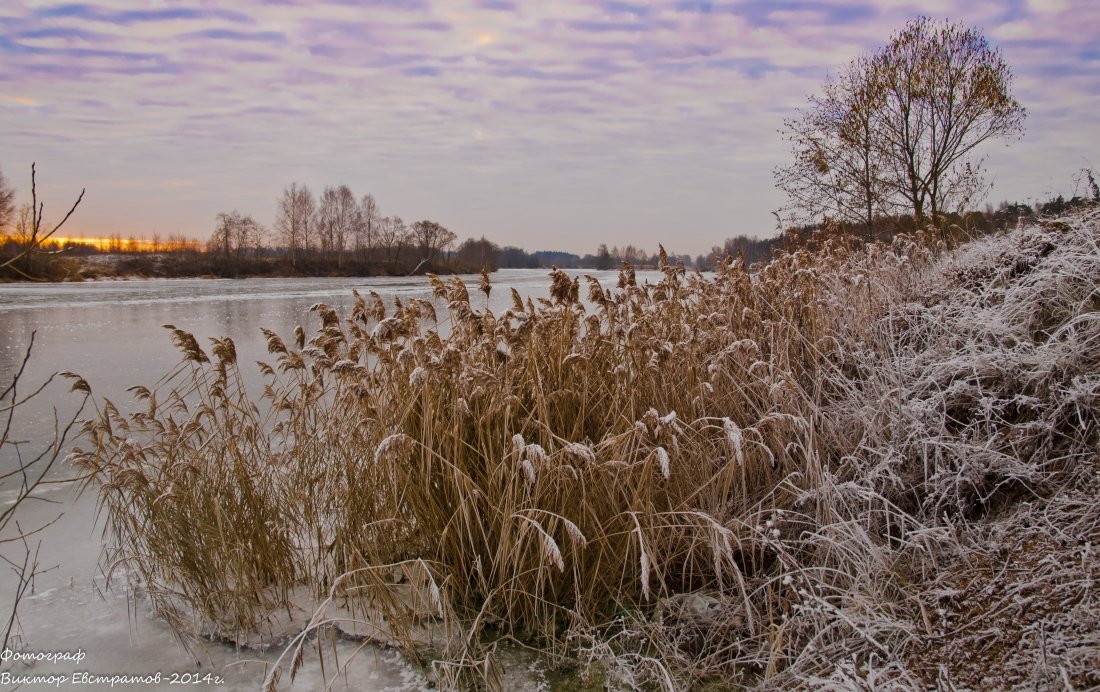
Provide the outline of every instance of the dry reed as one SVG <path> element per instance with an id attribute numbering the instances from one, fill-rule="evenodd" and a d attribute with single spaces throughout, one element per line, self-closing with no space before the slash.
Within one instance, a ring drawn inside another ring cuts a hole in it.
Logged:
<path id="1" fill-rule="evenodd" d="M 414 299 L 391 309 L 376 295 L 359 297 L 346 320 L 324 305 L 315 306 L 320 325 L 311 339 L 298 329 L 292 346 L 270 331 L 262 401 L 253 401 L 242 387 L 232 341 L 216 339 L 208 356 L 190 334 L 172 328 L 185 362 L 155 389 L 136 389 L 148 408 L 123 417 L 108 401 L 86 431 L 91 446 L 74 457 L 92 476 L 110 520 L 115 560 L 139 572 L 156 607 L 182 632 L 245 641 L 259 633 L 271 640 L 288 620 L 302 628 L 268 682 L 273 689 L 284 667 L 293 675 L 309 632 L 328 627 L 433 659 L 439 682 L 449 687 L 495 683 L 494 641 L 507 636 L 600 667 L 613 685 L 685 688 L 714 678 L 764 686 L 930 685 L 950 674 L 918 652 L 958 653 L 943 639 L 953 633 L 941 570 L 976 545 L 974 523 L 1073 488 L 1095 487 L 1100 345 L 1098 216 L 1089 212 L 1061 223 L 1026 228 L 952 249 L 924 236 L 865 246 L 835 240 L 780 256 L 752 274 L 735 261 L 708 278 L 664 263 L 662 281 L 641 286 L 628 266 L 613 289 L 588 277 L 585 303 L 579 279 L 554 271 L 549 300 L 521 301 L 499 315 L 476 307 L 462 281 L 431 278 L 436 303 Z M 1040 681 L 1094 682 L 1085 649 L 1068 645 L 1046 657 Z M 1100 516 L 1095 493 L 1072 507 L 1072 535 L 1096 542 Z M 1095 617 L 1100 607 L 1069 571 L 1051 574 L 1068 602 Z M 300 618 L 302 591 L 313 597 L 317 612 Z M 1086 548 L 1081 574 L 1095 573 L 1096 562 Z M 449 334 L 432 325 L 442 310 Z"/>

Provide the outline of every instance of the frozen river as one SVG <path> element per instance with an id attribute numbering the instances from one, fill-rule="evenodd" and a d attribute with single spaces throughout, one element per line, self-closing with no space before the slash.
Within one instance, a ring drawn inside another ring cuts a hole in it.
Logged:
<path id="1" fill-rule="evenodd" d="M 69 284 L 0 285 L 0 381 L 6 386 L 21 363 L 33 331 L 36 337 L 21 389 L 26 393 L 57 371 L 76 371 L 89 382 L 98 401 L 107 396 L 125 413 L 132 404 L 126 389 L 139 384 L 151 386 L 180 361 L 163 325 L 169 323 L 193 333 L 205 347 L 208 337 L 229 336 L 234 340 L 250 392 L 258 395 L 260 376 L 253 362 L 267 358 L 261 326 L 288 337 L 299 323 L 310 333 L 317 321 L 307 308 L 324 301 L 344 315 L 353 303 L 351 290 L 378 292 L 390 306 L 396 298 L 432 298 L 428 282 L 424 277 L 355 279 L 158 280 Z M 40 543 L 38 576 L 32 593 L 21 604 L 15 644 L 24 651 L 82 653 L 81 661 L 0 664 L 0 671 L 15 675 L 66 676 L 65 687 L 77 682 L 81 689 L 111 689 L 107 683 L 80 684 L 80 674 L 115 675 L 198 675 L 201 687 L 222 690 L 256 690 L 279 651 L 261 653 L 215 644 L 189 651 L 176 642 L 167 626 L 151 615 L 138 585 L 105 581 L 98 564 L 103 528 L 92 493 L 77 497 L 73 484 L 53 484 L 36 494 L 39 500 L 20 507 L 19 520 L 24 529 L 49 524 L 30 544 Z M 394 651 L 377 648 L 355 653 L 356 645 L 344 642 L 334 651 L 342 663 L 354 658 L 346 677 L 333 678 L 331 664 L 325 669 L 335 689 L 422 689 L 428 681 Z M 57 380 L 20 412 L 12 439 L 26 440 L 23 457 L 52 436 L 54 410 L 63 418 L 79 399 L 68 391 L 69 383 Z M 511 304 L 510 286 L 525 296 L 546 296 L 549 283 L 546 270 L 502 270 L 493 274 L 492 310 L 498 313 Z M 279 689 L 311 690 L 325 687 L 316 655 L 309 657 L 294 686 L 284 679 Z M 7 618 L 17 583 L 7 563 L 0 572 L 0 615 Z M 12 470 L 17 462 L 14 449 L 0 450 L 0 473 Z M 3 558 L 22 560 L 22 547 L 0 542 Z M 475 307 L 483 307 L 484 296 L 475 292 L 477 277 L 466 277 Z M 0 506 L 10 506 L 16 491 L 0 485 Z M 113 689 L 172 689 L 163 685 L 121 684 Z M 607 288 L 614 285 L 616 272 L 594 272 Z M 69 469 L 57 468 L 53 476 L 62 478 Z M 22 689 L 40 689 L 39 683 Z"/>

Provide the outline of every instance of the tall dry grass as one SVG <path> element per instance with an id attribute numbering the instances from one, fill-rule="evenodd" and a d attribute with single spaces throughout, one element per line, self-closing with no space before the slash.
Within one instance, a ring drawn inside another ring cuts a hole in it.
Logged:
<path id="1" fill-rule="evenodd" d="M 1099 251 L 1096 212 L 951 249 L 923 235 L 868 247 L 835 239 L 781 256 L 752 274 L 735 262 L 707 278 L 664 263 L 662 281 L 641 286 L 626 266 L 614 288 L 553 271 L 550 300 L 522 301 L 494 316 L 461 280 L 431 278 L 436 300 L 386 306 L 379 296 L 360 297 L 344 320 L 326 305 L 314 306 L 320 324 L 313 336 L 266 333 L 271 359 L 260 401 L 244 392 L 231 340 L 215 340 L 208 355 L 188 333 L 170 328 L 185 361 L 154 389 L 135 388 L 148 408 L 124 416 L 108 401 L 86 430 L 90 446 L 73 457 L 91 475 L 109 519 L 115 561 L 139 573 L 155 605 L 180 631 L 239 641 L 289 634 L 287 653 L 267 681 L 296 670 L 314 631 L 394 644 L 431 660 L 444 686 L 491 685 L 499 678 L 493 643 L 507 637 L 599 667 L 612 685 L 684 688 L 713 679 L 759 685 L 928 684 L 944 673 L 916 656 L 945 637 L 945 606 L 927 585 L 967 542 L 972 521 L 1071 485 L 1095 482 Z M 1088 675 L 1081 656 L 1068 654 L 1058 663 L 1071 681 Z M 1096 501 L 1082 509 L 1083 532 L 1096 531 Z M 317 610 L 302 618 L 302 594 Z"/>

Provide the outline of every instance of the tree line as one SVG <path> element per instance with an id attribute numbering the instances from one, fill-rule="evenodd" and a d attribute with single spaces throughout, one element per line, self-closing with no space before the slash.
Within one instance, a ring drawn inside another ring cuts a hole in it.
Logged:
<path id="1" fill-rule="evenodd" d="M 166 276 L 388 275 L 420 273 L 474 273 L 482 269 L 559 267 L 607 270 L 628 263 L 641 269 L 658 267 L 658 253 L 648 253 L 632 244 L 621 247 L 601 244 L 594 253 L 584 255 L 546 250 L 531 252 L 519 247 L 498 245 L 483 236 L 458 243 L 456 234 L 436 221 L 424 220 L 408 223 L 398 216 L 383 216 L 372 193 L 358 199 L 347 185 L 325 187 L 317 198 L 305 184 L 291 183 L 277 199 L 275 221 L 270 228 L 238 210 L 217 213 L 213 231 L 204 243 L 177 233 L 165 236 L 155 233 L 149 238 L 114 234 L 93 244 L 73 239 L 41 242 L 40 253 L 23 257 L 22 262 L 35 261 L 34 276 L 52 280 L 91 278 L 113 275 Z M 14 190 L 0 174 L 0 228 L 12 222 L 13 233 L 0 240 L 0 257 L 18 254 L 30 238 L 29 205 L 14 209 Z M 82 264 L 77 258 L 98 254 L 115 256 L 112 266 Z M 671 258 L 691 268 L 695 263 L 688 254 Z"/>
<path id="2" fill-rule="evenodd" d="M 275 221 L 271 229 L 266 229 L 251 216 L 237 211 L 218 213 L 214 231 L 207 243 L 207 254 L 224 264 L 238 266 L 272 257 L 282 258 L 293 272 L 350 274 L 405 273 L 454 270 L 457 257 L 450 254 L 458 235 L 436 221 L 424 220 L 408 223 L 398 216 L 381 216 L 376 198 L 369 193 L 359 199 L 347 185 L 326 186 L 317 198 L 305 184 L 293 183 L 284 189 L 277 201 Z"/>
<path id="3" fill-rule="evenodd" d="M 921 229 L 912 216 L 904 214 L 892 217 L 878 217 L 873 224 L 857 223 L 838 224 L 829 220 L 788 227 L 785 231 L 773 237 L 755 238 L 743 235 L 728 238 L 720 245 L 714 245 L 709 252 L 696 256 L 693 267 L 703 272 L 713 270 L 721 262 L 741 257 L 746 266 L 771 260 L 776 254 L 803 247 L 813 246 L 828 238 L 840 235 L 857 242 L 890 241 L 895 235 L 914 232 Z M 1057 217 L 1079 209 L 1100 206 L 1100 188 L 1091 170 L 1084 169 L 1078 174 L 1079 182 L 1085 182 L 1084 190 L 1077 190 L 1069 199 L 1061 193 L 1038 203 L 1001 201 L 998 205 L 986 204 L 983 210 L 972 210 L 960 213 L 952 211 L 941 215 L 941 232 L 950 239 L 962 240 L 1014 227 L 1019 223 L 1045 217 Z"/>
<path id="4" fill-rule="evenodd" d="M 179 234 L 124 238 L 116 233 L 95 242 L 67 239 L 34 238 L 34 204 L 15 205 L 15 190 L 0 173 L 0 231 L 11 230 L 0 237 L 0 258 L 20 258 L 11 264 L 6 278 L 75 279 L 117 275 L 162 276 L 193 276 L 380 275 L 492 271 L 502 267 L 538 268 L 544 265 L 537 256 L 519 247 L 498 245 L 481 236 L 456 244 L 457 234 L 436 221 L 424 220 L 408 223 L 398 216 L 382 216 L 375 197 L 369 193 L 358 199 L 346 185 L 328 186 L 316 198 L 305 184 L 294 183 L 286 187 L 277 201 L 275 222 L 269 229 L 250 216 L 235 210 L 216 214 L 214 230 L 204 243 Z M 87 255 L 115 255 L 112 264 L 87 262 Z M 15 272 L 21 267 L 26 276 Z"/>

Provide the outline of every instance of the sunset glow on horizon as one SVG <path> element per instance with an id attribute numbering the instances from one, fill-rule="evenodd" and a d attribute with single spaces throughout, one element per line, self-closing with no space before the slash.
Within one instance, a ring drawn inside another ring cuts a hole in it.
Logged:
<path id="1" fill-rule="evenodd" d="M 103 252 L 147 253 L 181 251 L 201 251 L 205 249 L 201 240 L 175 237 L 168 239 L 152 239 L 141 236 L 114 234 L 106 237 L 85 237 L 51 236 L 42 243 L 42 247 L 47 250 L 82 246 Z M 9 241 L 19 242 L 13 235 L 0 235 L 0 245 Z"/>

